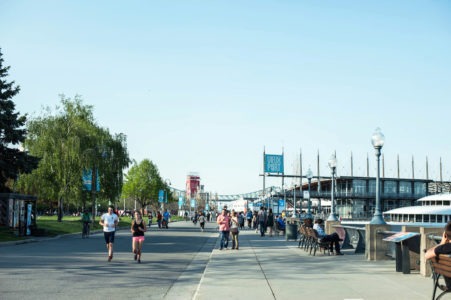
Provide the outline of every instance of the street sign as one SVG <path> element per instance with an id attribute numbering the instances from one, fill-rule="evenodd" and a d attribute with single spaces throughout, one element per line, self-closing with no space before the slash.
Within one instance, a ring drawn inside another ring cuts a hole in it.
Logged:
<path id="1" fill-rule="evenodd" d="M 264 171 L 267 173 L 284 173 L 284 162 L 283 155 L 275 155 L 265 154 L 264 159 Z"/>
<path id="2" fill-rule="evenodd" d="M 283 199 L 279 199 L 278 202 L 278 206 L 280 207 L 284 207 L 285 205 L 285 201 Z"/>

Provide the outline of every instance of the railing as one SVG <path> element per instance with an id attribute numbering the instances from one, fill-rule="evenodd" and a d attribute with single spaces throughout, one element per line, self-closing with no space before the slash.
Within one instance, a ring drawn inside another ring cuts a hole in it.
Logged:
<path id="1" fill-rule="evenodd" d="M 354 249 L 354 253 L 365 253 L 365 243 L 366 231 L 364 227 L 351 226 L 343 225 L 333 225 L 333 226 L 338 234 L 343 240 L 342 249 Z"/>
<path id="2" fill-rule="evenodd" d="M 375 192 L 362 192 L 342 191 L 338 191 L 333 195 L 337 198 L 359 198 L 363 199 L 370 198 L 375 198 Z M 402 193 L 387 193 L 381 192 L 381 199 L 400 199 L 415 200 L 422 197 L 426 196 L 426 194 Z M 331 198 L 331 191 L 310 191 L 310 198 L 323 198 L 327 199 Z M 299 196 L 298 191 L 296 194 L 296 198 L 304 199 L 302 192 Z M 287 192 L 286 195 L 288 197 L 293 197 L 293 192 Z"/>

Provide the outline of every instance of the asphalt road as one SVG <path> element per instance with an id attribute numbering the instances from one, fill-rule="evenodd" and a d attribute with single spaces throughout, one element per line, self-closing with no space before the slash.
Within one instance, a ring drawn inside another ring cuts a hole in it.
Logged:
<path id="1" fill-rule="evenodd" d="M 194 294 L 216 242 L 218 235 L 214 223 L 207 224 L 206 232 L 200 232 L 199 226 L 194 226 L 191 221 L 171 223 L 169 229 L 157 229 L 154 224 L 147 233 L 143 248 L 142 263 L 138 264 L 133 258 L 131 247 L 131 233 L 127 227 L 117 231 L 114 247 L 114 257 L 112 262 L 107 263 L 107 253 L 102 233 L 93 234 L 87 239 L 82 239 L 80 235 L 69 235 L 41 241 L 16 245 L 4 245 L 0 247 L 0 299 L 139 299 L 190 298 Z"/>

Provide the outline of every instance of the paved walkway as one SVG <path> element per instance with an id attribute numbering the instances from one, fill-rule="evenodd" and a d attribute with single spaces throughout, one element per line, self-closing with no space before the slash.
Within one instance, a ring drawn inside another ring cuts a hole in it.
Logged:
<path id="1" fill-rule="evenodd" d="M 373 262 L 365 260 L 364 255 L 354 254 L 349 250 L 344 250 L 345 256 L 330 256 L 317 252 L 316 256 L 312 256 L 303 250 L 297 247 L 298 243 L 293 241 L 285 241 L 285 237 L 261 237 L 253 231 L 241 231 L 240 236 L 240 250 L 219 250 L 219 238 L 217 241 L 201 280 L 193 299 L 239 299 L 292 299 L 296 298 L 317 299 L 430 299 L 432 291 L 432 279 L 421 277 L 418 273 L 404 274 L 395 272 L 395 260 Z"/>
<path id="2" fill-rule="evenodd" d="M 219 240 L 214 223 L 208 223 L 207 231 L 199 234 L 208 235 L 208 239 L 186 269 L 180 275 L 162 299 L 191 299 L 197 300 L 216 299 L 256 299 L 260 300 L 271 299 L 293 299 L 298 298 L 319 300 L 324 299 L 378 299 L 430 299 L 432 292 L 432 278 L 425 278 L 415 272 L 407 275 L 395 271 L 395 260 L 368 262 L 362 254 L 354 254 L 349 250 L 344 250 L 345 256 L 326 256 L 319 252 L 314 257 L 297 247 L 298 242 L 286 241 L 284 236 L 272 237 L 261 237 L 252 230 L 240 231 L 240 250 L 230 250 L 231 242 L 228 250 L 219 251 Z M 191 228 L 193 224 L 182 222 L 176 226 Z M 161 299 L 155 295 L 152 299 Z"/>

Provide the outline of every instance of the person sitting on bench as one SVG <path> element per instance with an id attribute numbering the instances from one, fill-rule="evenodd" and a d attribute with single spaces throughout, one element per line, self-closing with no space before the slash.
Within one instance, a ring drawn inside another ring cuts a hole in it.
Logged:
<path id="1" fill-rule="evenodd" d="M 279 215 L 277 219 L 277 223 L 276 225 L 278 229 L 278 230 L 283 232 L 283 236 L 285 234 L 285 230 L 286 226 L 283 217 L 282 219 L 282 215 Z"/>
<path id="2" fill-rule="evenodd" d="M 445 226 L 441 241 L 439 244 L 427 250 L 425 254 L 425 258 L 428 259 L 439 256 L 441 254 L 447 254 L 445 255 L 451 254 L 451 221 L 449 221 Z M 443 276 L 444 279 L 448 290 L 451 289 L 451 278 L 450 278 Z"/>
<path id="3" fill-rule="evenodd" d="M 335 232 L 332 234 L 328 235 L 325 233 L 324 226 L 324 221 L 321 219 L 316 219 L 313 227 L 317 232 L 318 233 L 318 237 L 324 242 L 330 242 L 330 246 L 329 250 L 332 254 L 333 252 L 333 248 L 335 248 L 335 255 L 343 255 L 343 254 L 340 250 L 340 245 L 339 243 L 340 239 L 337 233 Z"/>

